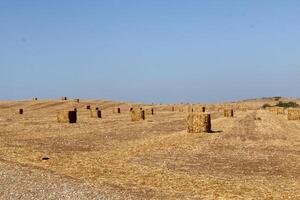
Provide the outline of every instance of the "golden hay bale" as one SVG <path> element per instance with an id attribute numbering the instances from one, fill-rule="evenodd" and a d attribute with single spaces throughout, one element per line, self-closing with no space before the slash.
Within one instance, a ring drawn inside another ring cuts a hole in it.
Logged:
<path id="1" fill-rule="evenodd" d="M 77 112 L 73 111 L 61 111 L 57 113 L 57 121 L 60 123 L 76 123 L 77 121 Z"/>
<path id="2" fill-rule="evenodd" d="M 281 114 L 285 114 L 285 110 L 284 107 L 277 107 L 277 110 L 276 111 L 277 115 Z"/>
<path id="3" fill-rule="evenodd" d="M 190 112 L 193 112 L 193 106 L 192 105 L 188 105 L 187 109 L 189 113 Z"/>
<path id="4" fill-rule="evenodd" d="M 113 114 L 114 113 L 120 114 L 121 113 L 121 109 L 119 108 L 114 108 L 113 110 Z"/>
<path id="5" fill-rule="evenodd" d="M 175 107 L 173 105 L 171 108 L 172 113 L 173 112 L 175 111 Z"/>
<path id="6" fill-rule="evenodd" d="M 278 115 L 279 114 L 285 114 L 285 109 L 282 107 L 269 107 L 268 110 L 269 111 Z"/>
<path id="7" fill-rule="evenodd" d="M 78 98 L 73 100 L 76 102 L 79 103 L 80 101 Z"/>
<path id="8" fill-rule="evenodd" d="M 246 112 L 247 110 L 247 108 L 245 107 L 240 107 L 239 110 L 243 112 Z"/>
<path id="9" fill-rule="evenodd" d="M 133 109 L 133 107 L 130 107 L 129 111 L 131 112 Z"/>
<path id="10" fill-rule="evenodd" d="M 77 108 L 74 108 L 74 111 L 77 112 Z"/>
<path id="11" fill-rule="evenodd" d="M 61 100 L 67 100 L 67 97 L 61 97 Z"/>
<path id="12" fill-rule="evenodd" d="M 234 116 L 234 112 L 233 109 L 224 109 L 224 117 L 233 117 Z"/>
<path id="13" fill-rule="evenodd" d="M 131 113 L 131 120 L 134 121 L 138 121 L 145 120 L 145 111 L 143 110 L 132 110 Z"/>
<path id="14" fill-rule="evenodd" d="M 288 120 L 300 120 L 300 109 L 288 109 Z"/>
<path id="15" fill-rule="evenodd" d="M 206 108 L 203 106 L 197 105 L 195 106 L 194 107 L 194 111 L 197 112 L 205 112 Z"/>
<path id="16" fill-rule="evenodd" d="M 194 133 L 211 132 L 211 118 L 210 114 L 206 113 L 190 113 L 187 118 L 187 132 L 190 133 Z"/>
<path id="17" fill-rule="evenodd" d="M 184 112 L 184 107 L 180 105 L 176 107 L 176 110 L 179 112 Z"/>
<path id="18" fill-rule="evenodd" d="M 86 109 L 90 110 L 92 108 L 90 107 L 92 106 L 88 105 L 87 104 Z"/>
<path id="19" fill-rule="evenodd" d="M 102 110 L 97 109 L 99 110 L 96 109 L 94 110 L 90 110 L 90 114 L 91 118 L 102 118 L 101 111 Z"/>
<path id="20" fill-rule="evenodd" d="M 146 115 L 154 115 L 154 108 L 149 108 L 144 110 Z"/>
<path id="21" fill-rule="evenodd" d="M 23 114 L 23 109 L 19 109 L 19 114 Z"/>

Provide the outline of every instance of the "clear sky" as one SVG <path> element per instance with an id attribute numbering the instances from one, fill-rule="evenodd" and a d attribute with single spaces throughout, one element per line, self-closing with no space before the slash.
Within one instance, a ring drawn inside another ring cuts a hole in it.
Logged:
<path id="1" fill-rule="evenodd" d="M 49 1 L 27 0 L 0 0 L 0 99 L 57 98 L 61 96 L 143 102 L 219 102 L 266 96 L 277 96 L 300 97 L 300 1 L 294 0 L 138 0 L 53 0 Z"/>

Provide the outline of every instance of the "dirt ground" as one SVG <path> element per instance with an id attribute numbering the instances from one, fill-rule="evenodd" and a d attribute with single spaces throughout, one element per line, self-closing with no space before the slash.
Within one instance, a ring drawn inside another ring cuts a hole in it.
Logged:
<path id="1" fill-rule="evenodd" d="M 246 112 L 235 110 L 235 118 L 224 118 L 221 111 L 214 109 L 208 110 L 212 115 L 212 125 L 213 133 L 192 134 L 186 132 L 186 120 L 187 112 L 172 111 L 172 105 L 153 105 L 133 104 L 122 102 L 84 100 L 79 102 L 54 100 L 22 101 L 0 101 L 0 199 L 300 199 L 300 121 L 288 121 L 286 115 L 278 115 L 258 108 L 264 103 L 274 104 L 273 100 L 264 99 L 241 102 L 237 105 L 249 108 Z M 74 124 L 56 123 L 56 113 L 61 110 L 73 109 L 75 106 L 78 110 L 78 123 Z M 131 122 L 129 110 L 131 106 L 155 109 L 155 115 L 146 114 L 146 120 L 139 122 Z M 102 109 L 102 119 L 90 118 L 86 105 Z M 121 114 L 112 113 L 114 107 L 121 107 Z M 19 107 L 24 109 L 24 115 L 17 114 Z M 50 159 L 44 161 L 45 156 Z"/>

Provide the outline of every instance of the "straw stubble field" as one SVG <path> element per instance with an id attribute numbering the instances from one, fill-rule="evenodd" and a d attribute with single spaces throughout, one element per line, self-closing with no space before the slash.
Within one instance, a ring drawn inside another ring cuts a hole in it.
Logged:
<path id="1" fill-rule="evenodd" d="M 9 101 L 0 103 L 0 198 L 5 199 L 28 199 L 32 198 L 41 199 L 176 199 L 300 199 L 300 121 L 288 121 L 286 115 L 277 115 L 267 111 L 255 109 L 264 102 L 243 102 L 243 106 L 252 107 L 246 111 L 235 111 L 235 118 L 224 118 L 222 111 L 212 111 L 212 133 L 186 133 L 186 122 L 187 112 L 172 111 L 168 106 L 160 105 L 138 105 L 105 101 L 40 101 Z M 56 118 L 57 111 L 77 108 L 77 123 L 73 124 L 63 123 L 57 123 Z M 134 106 L 148 109 L 154 107 L 155 115 L 146 114 L 145 121 L 132 122 L 129 109 Z M 88 104 L 93 108 L 98 107 L 102 110 L 102 118 L 90 118 L 90 110 L 85 109 Z M 114 114 L 113 109 L 117 107 L 121 108 L 121 114 Z M 24 109 L 24 115 L 17 114 L 20 107 Z M 44 161 L 45 156 L 50 159 Z"/>

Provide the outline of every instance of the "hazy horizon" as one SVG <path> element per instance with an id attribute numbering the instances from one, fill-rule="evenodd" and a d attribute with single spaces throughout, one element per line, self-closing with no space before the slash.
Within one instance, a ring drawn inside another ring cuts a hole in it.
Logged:
<path id="1" fill-rule="evenodd" d="M 77 2 L 71 1 L 0 1 L 0 100 L 41 98 L 56 99 L 62 96 L 87 99 L 111 99 L 109 100 L 153 103 L 198 102 L 209 103 L 277 96 L 300 98 L 297 87 L 300 83 L 300 60 L 299 56 L 300 48 L 300 2 L 292 1 L 186 1 L 113 1 L 109 0 Z"/>

